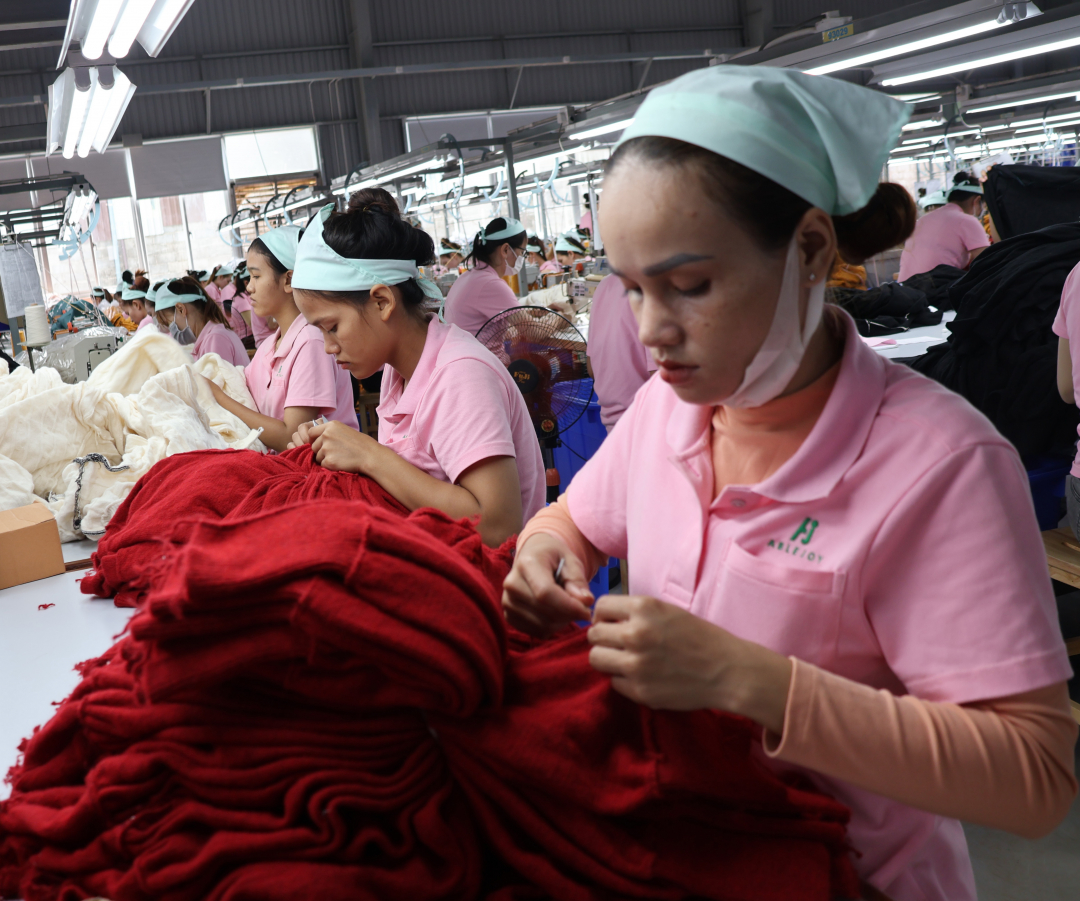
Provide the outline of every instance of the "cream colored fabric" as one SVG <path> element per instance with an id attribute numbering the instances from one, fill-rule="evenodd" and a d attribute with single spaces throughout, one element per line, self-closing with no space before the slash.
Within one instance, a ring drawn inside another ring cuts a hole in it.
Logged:
<path id="1" fill-rule="evenodd" d="M 136 481 L 161 459 L 185 451 L 219 448 L 249 448 L 265 453 L 258 434 L 214 401 L 211 391 L 197 375 L 207 376 L 240 403 L 255 408 L 240 370 L 211 353 L 192 363 L 190 353 L 168 336 L 146 328 L 95 369 L 87 381 L 73 385 L 64 384 L 55 370 L 44 367 L 34 374 L 25 366 L 0 379 L 0 481 L 0 510 L 16 505 L 29 476 L 35 494 L 47 501 L 58 522 L 63 541 L 101 533 Z M 103 454 L 113 466 L 128 465 L 127 471 L 111 473 L 97 463 L 86 463 L 79 503 L 83 529 L 76 531 L 73 524 L 75 482 L 80 468 L 71 461 L 91 453 Z M 27 475 L 21 476 L 12 466 L 21 468 Z"/>

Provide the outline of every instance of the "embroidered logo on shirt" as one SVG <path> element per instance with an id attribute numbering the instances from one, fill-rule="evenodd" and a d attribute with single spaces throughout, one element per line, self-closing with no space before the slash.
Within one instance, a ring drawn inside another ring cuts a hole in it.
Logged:
<path id="1" fill-rule="evenodd" d="M 806 546 L 811 542 L 819 522 L 807 516 L 787 542 L 782 539 L 770 539 L 766 545 L 783 553 L 813 562 L 821 563 L 824 557 L 819 553 L 807 550 Z"/>

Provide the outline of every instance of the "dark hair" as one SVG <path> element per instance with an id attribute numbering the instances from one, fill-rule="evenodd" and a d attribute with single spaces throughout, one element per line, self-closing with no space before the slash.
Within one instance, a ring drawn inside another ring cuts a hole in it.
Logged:
<path id="1" fill-rule="evenodd" d="M 674 139 L 648 136 L 629 140 L 616 150 L 607 165 L 608 174 L 628 158 L 672 166 L 687 167 L 698 173 L 709 196 L 750 232 L 761 247 L 770 252 L 778 251 L 788 244 L 799 222 L 812 204 L 768 178 L 745 166 L 703 148 Z M 913 232 L 918 212 L 913 199 L 904 187 L 890 183 L 882 183 L 865 207 L 849 215 L 833 217 L 839 251 L 846 262 L 857 264 L 882 251 L 900 244 Z"/>
<path id="2" fill-rule="evenodd" d="M 396 202 L 388 192 L 379 188 L 370 188 L 353 193 L 346 212 L 330 214 L 323 227 L 323 241 L 335 252 L 348 259 L 370 259 L 411 260 L 419 266 L 430 264 L 435 258 L 434 242 L 427 233 L 403 220 Z M 394 286 L 400 291 L 406 311 L 420 317 L 426 296 L 415 279 L 409 279 Z M 320 291 L 305 289 L 305 293 L 310 293 L 328 300 L 349 302 L 361 307 L 368 302 L 370 291 Z"/>
<path id="3" fill-rule="evenodd" d="M 489 239 L 485 243 L 481 243 L 481 232 L 474 237 L 471 251 L 466 259 L 482 262 L 489 265 L 498 248 L 505 244 L 509 244 L 516 249 L 524 247 L 527 242 L 527 232 L 523 229 L 520 233 L 507 238 L 493 240 Z M 507 220 L 501 217 L 492 220 L 482 231 L 496 233 L 504 230 L 508 226 Z"/>
<path id="4" fill-rule="evenodd" d="M 969 201 L 975 197 L 979 196 L 977 193 L 963 190 L 956 190 L 960 186 L 965 186 L 980 187 L 978 179 L 971 173 L 966 171 L 962 171 L 955 174 L 953 181 L 953 187 L 949 192 L 947 196 L 947 201 L 959 203 Z"/>
<path id="5" fill-rule="evenodd" d="M 145 292 L 150 290 L 150 283 L 143 270 L 137 270 L 131 284 L 133 289 Z M 129 273 L 125 272 L 125 276 Z"/>
<path id="6" fill-rule="evenodd" d="M 134 281 L 134 276 L 130 270 L 124 270 L 121 274 L 121 282 L 125 284 L 132 284 Z"/>
<path id="7" fill-rule="evenodd" d="M 197 279 L 191 276 L 186 276 L 167 283 L 159 290 L 168 292 L 175 295 L 190 294 L 200 294 L 202 299 L 194 301 L 181 301 L 195 307 L 206 320 L 219 323 L 232 330 L 232 326 L 217 303 L 211 299 Z"/>
<path id="8" fill-rule="evenodd" d="M 532 245 L 540 247 L 540 255 L 546 259 L 547 259 L 547 254 L 545 244 L 538 236 L 534 235 L 527 236 L 526 245 L 526 249 L 530 245 Z"/>

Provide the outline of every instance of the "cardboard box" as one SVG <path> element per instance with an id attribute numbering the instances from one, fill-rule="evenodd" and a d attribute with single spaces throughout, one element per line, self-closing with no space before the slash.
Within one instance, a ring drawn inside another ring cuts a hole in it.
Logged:
<path id="1" fill-rule="evenodd" d="M 65 567 L 58 528 L 52 513 L 44 504 L 35 504 L 0 512 L 0 590 L 64 573 Z"/>

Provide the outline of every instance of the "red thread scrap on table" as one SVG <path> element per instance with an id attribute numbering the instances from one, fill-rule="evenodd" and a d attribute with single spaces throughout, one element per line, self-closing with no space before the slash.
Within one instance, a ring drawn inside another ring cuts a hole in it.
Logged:
<path id="1" fill-rule="evenodd" d="M 42 604 L 38 605 L 38 610 L 45 610 L 49 608 L 56 606 L 54 603 L 48 603 L 46 604 Z"/>

